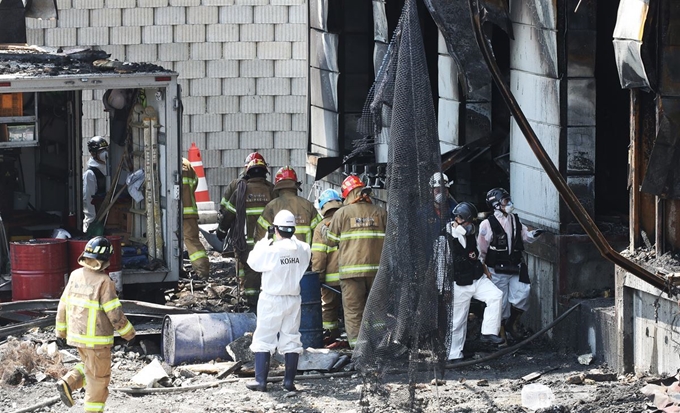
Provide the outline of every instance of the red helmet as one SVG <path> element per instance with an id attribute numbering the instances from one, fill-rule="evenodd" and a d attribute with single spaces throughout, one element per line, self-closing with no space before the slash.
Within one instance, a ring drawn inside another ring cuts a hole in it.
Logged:
<path id="1" fill-rule="evenodd" d="M 351 175 L 344 179 L 341 187 L 342 189 L 342 198 L 346 198 L 351 191 L 356 188 L 365 187 L 365 185 L 357 175 Z"/>
<path id="2" fill-rule="evenodd" d="M 277 172 L 275 176 L 275 181 L 274 183 L 276 184 L 283 180 L 292 180 L 296 182 L 298 181 L 298 179 L 295 171 L 289 166 L 285 166 L 280 168 Z"/>
<path id="3" fill-rule="evenodd" d="M 267 166 L 266 162 L 263 156 L 257 152 L 251 152 L 246 158 L 244 162 L 244 165 L 247 169 L 248 164 L 255 159 L 259 159 L 260 160 L 264 163 L 264 166 Z"/>
<path id="4" fill-rule="evenodd" d="M 250 161 L 246 164 L 245 169 L 246 173 L 249 171 L 254 168 L 262 168 L 266 169 L 267 165 L 265 161 L 260 157 L 261 158 L 255 158 Z"/>

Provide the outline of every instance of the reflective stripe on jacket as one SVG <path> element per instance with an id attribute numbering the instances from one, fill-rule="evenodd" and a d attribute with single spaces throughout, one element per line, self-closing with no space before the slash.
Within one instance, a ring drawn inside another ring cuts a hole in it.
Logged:
<path id="1" fill-rule="evenodd" d="M 198 211 L 195 199 L 195 190 L 198 184 L 198 179 L 194 170 L 189 161 L 185 157 L 182 160 L 182 194 L 183 216 L 185 218 L 198 218 Z"/>
<path id="2" fill-rule="evenodd" d="M 116 294 L 114 283 L 106 273 L 96 271 L 86 268 L 79 268 L 71 273 L 68 283 L 61 297 L 57 311 L 55 332 L 58 338 L 66 338 L 69 345 L 76 347 L 99 348 L 112 346 L 114 338 L 114 329 L 126 340 L 132 339 L 136 333 L 134 328 L 125 316 L 120 302 Z"/>
<path id="3" fill-rule="evenodd" d="M 323 231 L 324 228 L 328 229 L 332 216 L 336 210 L 329 211 L 327 215 L 315 229 L 314 232 L 312 246 L 312 271 L 317 272 L 324 279 L 326 284 L 333 286 L 339 285 L 340 276 L 338 268 L 337 246 L 329 247 L 327 238 L 324 236 Z"/>
<path id="4" fill-rule="evenodd" d="M 355 193 L 351 193 L 345 201 L 346 206 L 342 207 L 334 214 L 329 227 L 327 235 L 329 247 L 338 247 L 337 255 L 340 279 L 360 277 L 372 277 L 376 275 L 379 265 L 384 242 L 387 219 L 387 214 L 386 210 L 368 202 L 360 201 L 353 203 L 351 197 Z"/>
<path id="5" fill-rule="evenodd" d="M 313 231 L 321 221 L 323 219 L 314 206 L 310 201 L 297 195 L 297 189 L 279 189 L 277 198 L 268 203 L 258 220 L 258 224 L 256 228 L 254 238 L 257 241 L 265 237 L 267 233 L 267 228 L 272 225 L 274 218 L 278 212 L 285 209 L 291 212 L 295 217 L 296 221 L 295 234 L 297 239 L 306 243 L 311 246 Z"/>
<path id="6" fill-rule="evenodd" d="M 255 178 L 251 178 L 246 181 L 245 204 L 246 212 L 246 242 L 250 247 L 254 246 L 254 241 L 253 236 L 256 230 L 258 219 L 264 210 L 264 207 L 274 198 L 273 191 L 273 185 L 264 178 L 259 177 Z M 226 232 L 236 218 L 236 197 L 237 193 L 235 190 L 231 195 L 230 199 L 220 205 L 220 212 L 222 216 L 219 224 L 219 228 Z"/>

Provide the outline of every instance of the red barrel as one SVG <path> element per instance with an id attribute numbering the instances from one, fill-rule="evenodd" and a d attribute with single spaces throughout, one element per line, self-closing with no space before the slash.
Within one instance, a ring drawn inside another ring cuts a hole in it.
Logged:
<path id="1" fill-rule="evenodd" d="M 67 255 L 67 241 L 62 239 L 39 239 L 26 242 L 12 242 L 10 250 L 12 285 L 12 301 L 50 298 L 60 298 L 63 291 L 68 270 Z"/>
<path id="2" fill-rule="evenodd" d="M 116 285 L 116 290 L 120 293 L 122 290 L 122 244 L 121 246 L 122 238 L 119 236 L 106 236 L 113 246 L 113 254 L 110 258 L 110 264 L 106 271 L 110 276 Z M 81 266 L 78 262 L 78 258 L 83 251 L 89 239 L 68 239 L 68 263 L 69 273 L 74 270 L 80 268 Z"/>

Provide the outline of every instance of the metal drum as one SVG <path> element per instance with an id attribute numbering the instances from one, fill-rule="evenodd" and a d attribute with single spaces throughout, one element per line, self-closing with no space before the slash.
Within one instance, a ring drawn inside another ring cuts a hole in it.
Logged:
<path id="1" fill-rule="evenodd" d="M 68 272 L 67 253 L 67 241 L 63 239 L 37 239 L 24 242 L 11 242 L 10 252 L 12 287 L 12 301 L 51 298 L 60 298 L 64 288 Z"/>
<path id="2" fill-rule="evenodd" d="M 318 273 L 309 271 L 305 273 L 300 283 L 301 293 L 301 319 L 299 331 L 300 331 L 303 348 L 323 348 L 323 342 L 322 310 L 321 301 L 321 287 Z"/>

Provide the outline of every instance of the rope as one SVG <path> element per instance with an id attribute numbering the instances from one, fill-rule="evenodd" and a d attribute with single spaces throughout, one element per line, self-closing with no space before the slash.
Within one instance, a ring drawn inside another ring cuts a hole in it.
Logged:
<path id="1" fill-rule="evenodd" d="M 244 254 L 247 250 L 248 246 L 247 247 L 245 228 L 246 230 L 246 218 L 245 197 L 247 186 L 247 182 L 245 179 L 241 179 L 238 184 L 235 194 L 235 199 L 236 219 L 232 222 L 228 235 L 229 239 L 233 246 L 235 252 L 238 257 L 244 258 Z"/>

